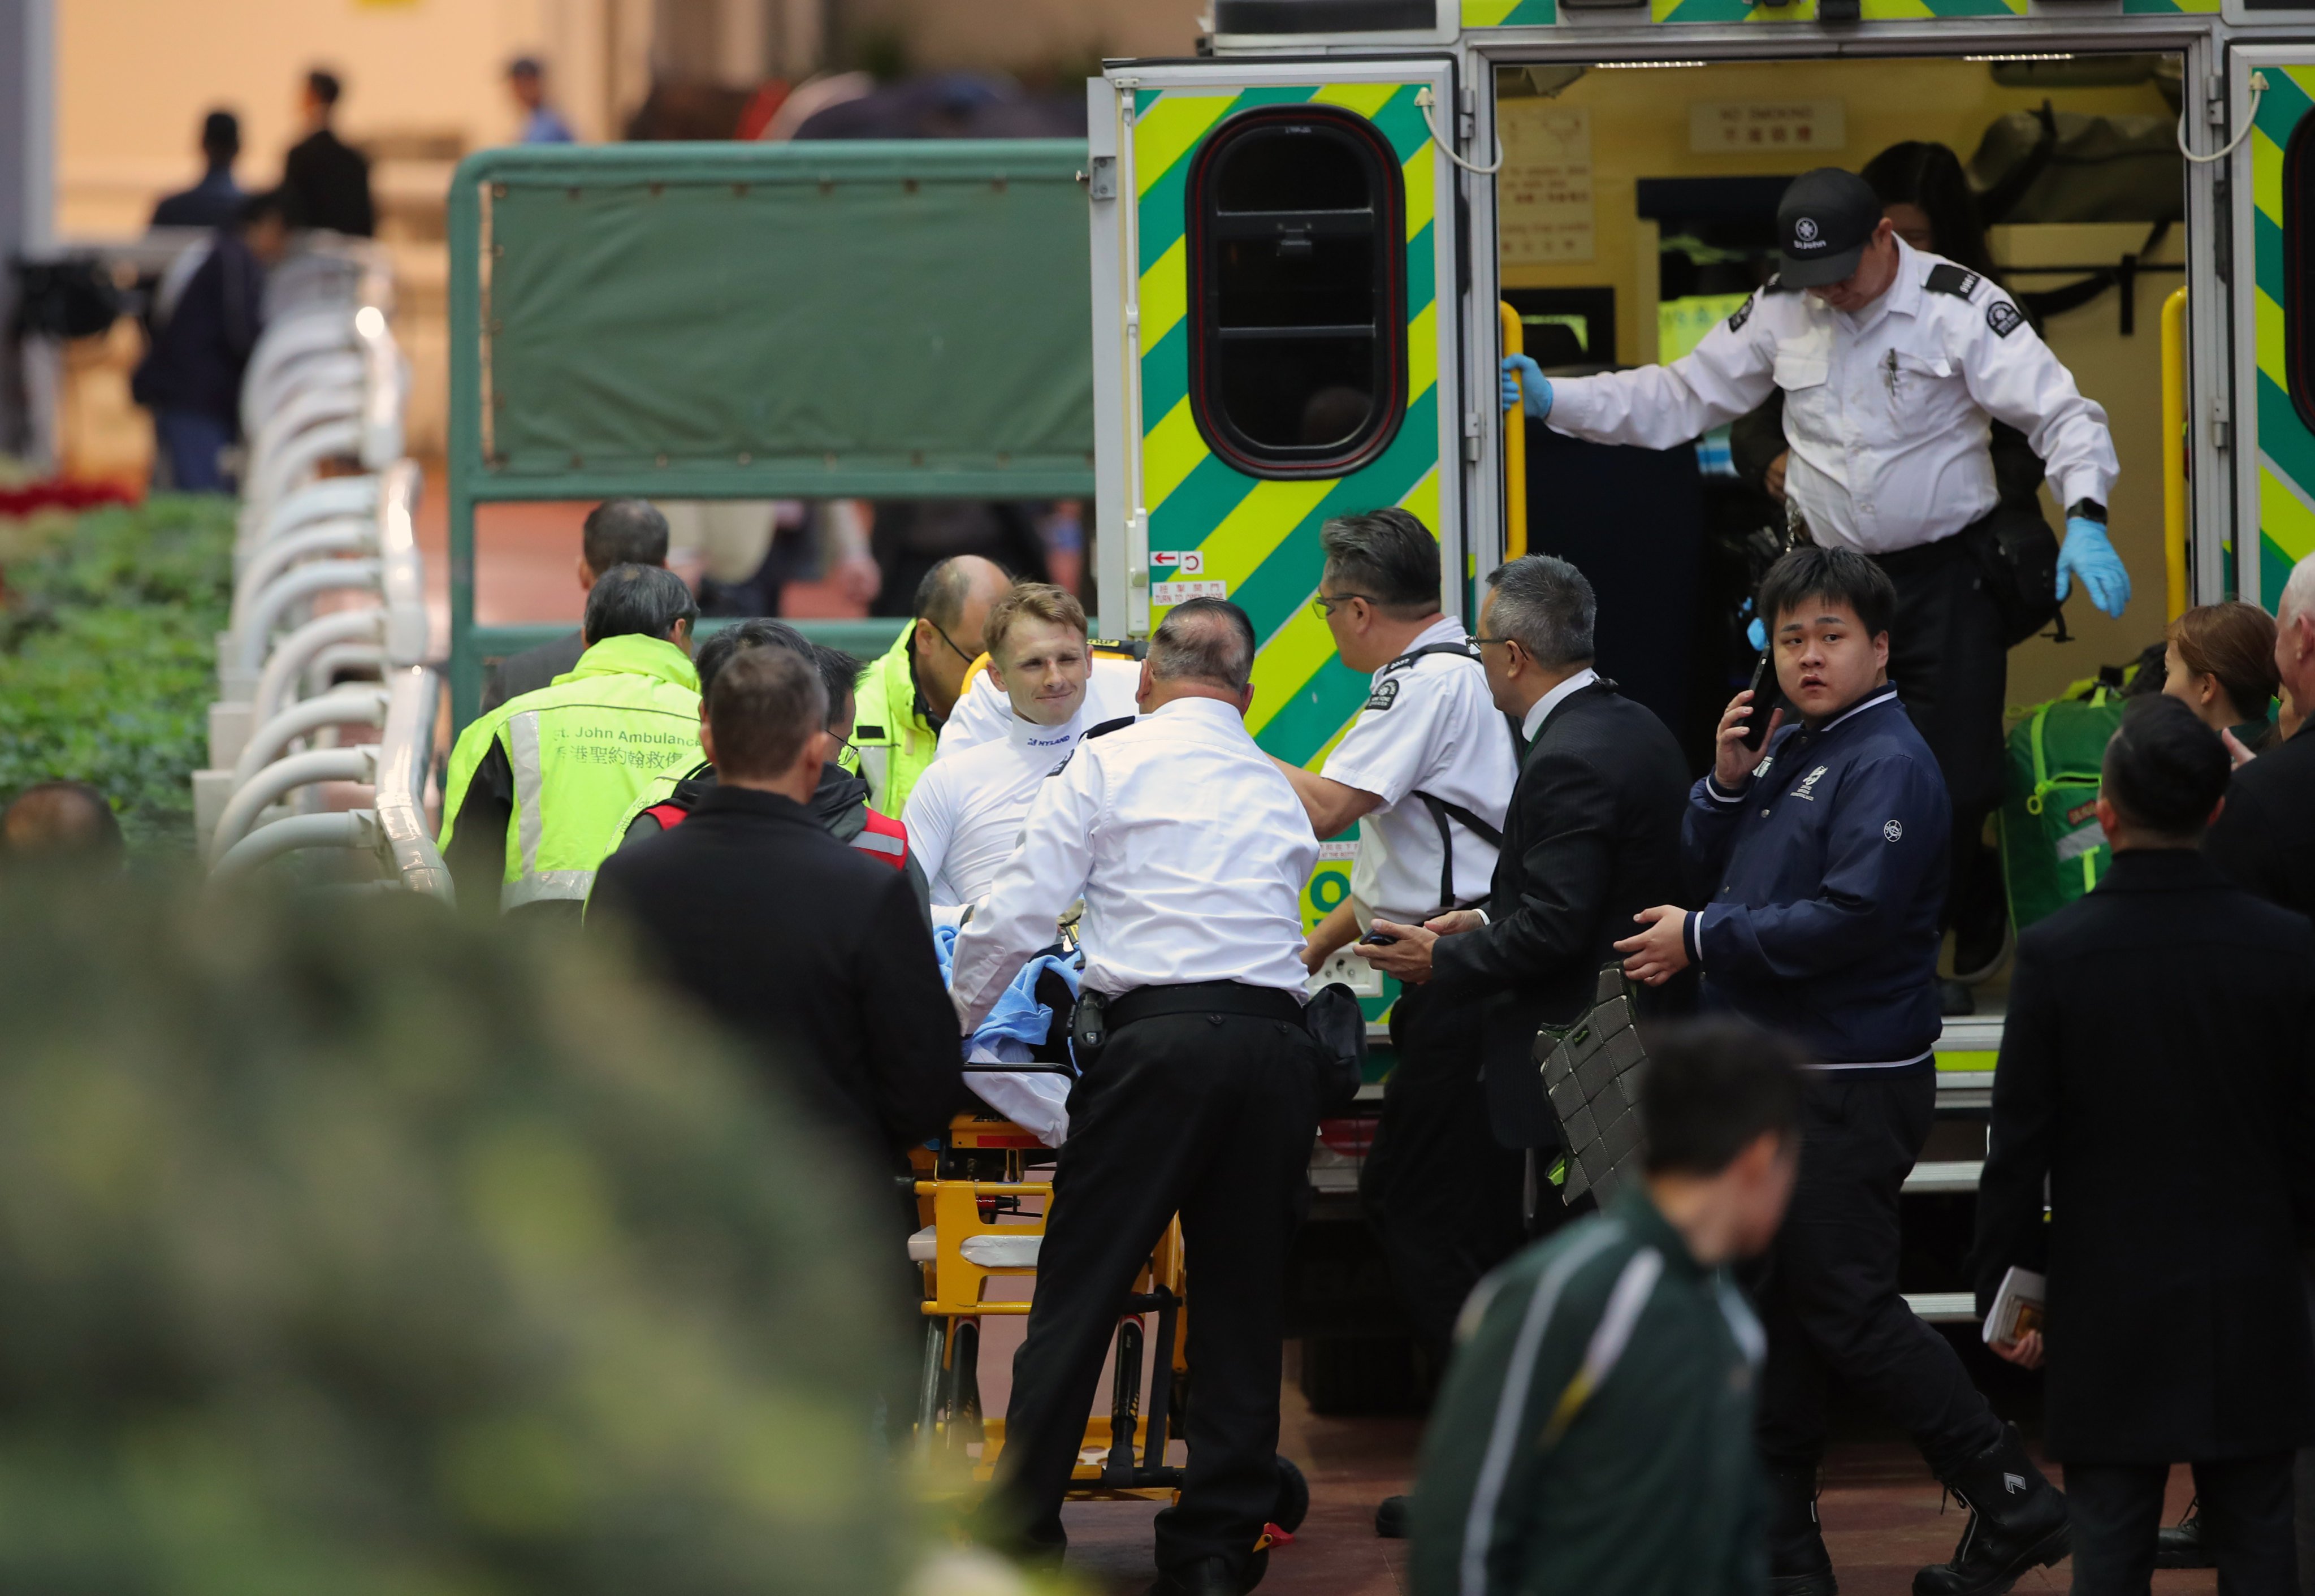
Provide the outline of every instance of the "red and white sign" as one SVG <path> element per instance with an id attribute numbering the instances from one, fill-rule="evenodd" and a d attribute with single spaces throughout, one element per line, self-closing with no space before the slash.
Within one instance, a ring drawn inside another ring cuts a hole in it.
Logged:
<path id="1" fill-rule="evenodd" d="M 1224 599 L 1228 595 L 1228 583 L 1221 581 L 1163 581 L 1153 583 L 1151 590 L 1151 604 L 1160 607 L 1176 605 L 1195 598 Z"/>
<path id="2" fill-rule="evenodd" d="M 1203 568 L 1202 550 L 1153 552 L 1150 557 L 1153 569 L 1171 575 L 1188 577 L 1201 575 Z"/>

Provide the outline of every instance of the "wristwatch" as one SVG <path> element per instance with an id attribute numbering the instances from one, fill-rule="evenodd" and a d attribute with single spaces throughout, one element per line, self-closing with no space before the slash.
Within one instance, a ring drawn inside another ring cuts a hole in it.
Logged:
<path id="1" fill-rule="evenodd" d="M 2096 500 L 2085 497 L 2067 507 L 2065 513 L 2068 519 L 2086 519 L 2104 526 L 2108 522 L 2107 507 Z"/>

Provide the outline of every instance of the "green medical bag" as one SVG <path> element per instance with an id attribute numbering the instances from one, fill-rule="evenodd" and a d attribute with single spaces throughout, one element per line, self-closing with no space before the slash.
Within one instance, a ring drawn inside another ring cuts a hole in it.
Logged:
<path id="1" fill-rule="evenodd" d="M 2105 749 L 2122 721 L 2123 699 L 2111 687 L 2099 682 L 2074 694 L 2036 706 L 2009 734 L 2005 797 L 1999 820 L 2000 852 L 2013 924 L 2022 929 L 2083 896 L 2098 883 L 2112 858 L 2095 811 Z"/>

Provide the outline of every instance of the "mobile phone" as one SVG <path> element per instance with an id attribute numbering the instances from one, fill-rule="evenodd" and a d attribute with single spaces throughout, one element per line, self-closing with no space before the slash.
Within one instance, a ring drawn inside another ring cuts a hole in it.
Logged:
<path id="1" fill-rule="evenodd" d="M 1394 945 L 1398 939 L 1378 932 L 1370 931 L 1367 935 L 1360 938 L 1360 945 Z"/>
<path id="2" fill-rule="evenodd" d="M 1763 652 L 1761 655 L 1750 682 L 1750 689 L 1752 695 L 1750 704 L 1751 714 L 1746 723 L 1742 741 L 1748 749 L 1756 751 L 1763 746 L 1773 708 L 1769 700 L 1774 696 L 1775 681 L 1770 653 Z"/>

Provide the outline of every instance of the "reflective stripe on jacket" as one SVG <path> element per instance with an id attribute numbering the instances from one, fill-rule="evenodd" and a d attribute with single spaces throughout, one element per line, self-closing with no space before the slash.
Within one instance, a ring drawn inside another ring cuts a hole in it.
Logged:
<path id="1" fill-rule="evenodd" d="M 870 783 L 870 807 L 894 820 L 903 814 L 909 794 L 937 752 L 938 729 L 917 711 L 918 691 L 912 667 L 913 621 L 905 626 L 890 649 L 865 668 L 856 684 L 853 745 L 860 753 L 859 773 Z"/>
<path id="2" fill-rule="evenodd" d="M 505 846 L 501 909 L 555 900 L 585 900 L 597 867 L 617 840 L 614 825 L 654 775 L 697 747 L 699 705 L 696 673 L 683 652 L 663 640 L 626 634 L 608 639 L 589 648 L 575 669 L 545 688 L 514 698 L 466 727 L 453 752 L 445 783 L 445 821 L 439 845 L 448 851 L 470 783 L 493 746 L 502 750 L 511 771 L 513 800 Z"/>

